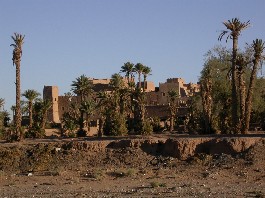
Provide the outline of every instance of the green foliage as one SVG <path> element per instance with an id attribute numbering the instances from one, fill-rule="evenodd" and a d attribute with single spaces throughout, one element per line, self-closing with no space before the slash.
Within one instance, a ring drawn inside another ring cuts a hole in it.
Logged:
<path id="1" fill-rule="evenodd" d="M 29 129 L 25 132 L 25 138 L 41 138 L 45 137 L 45 130 L 40 127 L 41 126 L 35 125 L 31 128 Z"/>
<path id="2" fill-rule="evenodd" d="M 160 118 L 158 117 L 154 117 L 151 122 L 151 124 L 153 128 L 153 132 L 158 132 L 162 131 L 163 127 L 162 129 L 160 122 Z"/>
<path id="3" fill-rule="evenodd" d="M 153 133 L 153 127 L 150 120 L 146 119 L 147 120 L 144 120 L 141 132 L 141 134 L 145 135 L 149 135 Z"/>
<path id="4" fill-rule="evenodd" d="M 107 116 L 104 128 L 104 133 L 105 135 L 118 136 L 122 136 L 127 134 L 128 132 L 127 126 L 126 123 L 126 119 L 124 115 L 120 114 L 116 114 L 113 112 L 108 112 L 111 114 L 107 114 Z"/>

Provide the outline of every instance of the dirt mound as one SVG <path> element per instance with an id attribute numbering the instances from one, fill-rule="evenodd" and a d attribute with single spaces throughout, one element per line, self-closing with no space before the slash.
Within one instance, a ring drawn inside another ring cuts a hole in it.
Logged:
<path id="1" fill-rule="evenodd" d="M 139 138 L 125 139 L 119 138 L 113 139 L 107 138 L 99 140 L 95 139 L 51 140 L 28 140 L 22 143 L 0 144 L 0 197 L 102 197 L 210 197 L 260 197 L 265 195 L 265 172 L 264 168 L 265 160 L 265 141 L 260 138 L 246 138 L 236 137 L 230 138 L 216 137 L 180 138 L 143 137 Z"/>

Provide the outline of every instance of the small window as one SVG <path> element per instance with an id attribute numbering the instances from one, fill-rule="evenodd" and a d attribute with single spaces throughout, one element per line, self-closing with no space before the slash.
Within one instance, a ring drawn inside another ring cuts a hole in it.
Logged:
<path id="1" fill-rule="evenodd" d="M 166 96 L 167 95 L 163 92 L 162 91 L 162 96 Z"/>
<path id="2" fill-rule="evenodd" d="M 54 100 L 56 101 L 56 97 Z"/>
<path id="3" fill-rule="evenodd" d="M 63 112 L 65 109 L 63 106 L 62 108 Z"/>

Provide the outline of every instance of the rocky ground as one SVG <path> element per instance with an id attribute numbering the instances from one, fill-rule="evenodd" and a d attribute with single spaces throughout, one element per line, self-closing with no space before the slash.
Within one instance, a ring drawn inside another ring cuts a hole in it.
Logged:
<path id="1" fill-rule="evenodd" d="M 142 137 L 110 138 L 58 139 L 26 140 L 20 143 L 10 143 L 0 142 L 0 197 L 265 197 L 265 139 L 263 134 L 256 135 L 227 137 L 223 136 L 193 136 L 165 135 Z"/>

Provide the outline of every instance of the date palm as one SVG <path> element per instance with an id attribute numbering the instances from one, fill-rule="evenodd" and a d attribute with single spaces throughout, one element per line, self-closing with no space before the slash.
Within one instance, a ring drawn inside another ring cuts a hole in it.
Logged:
<path id="1" fill-rule="evenodd" d="M 135 66 L 135 71 L 138 75 L 138 88 L 141 89 L 141 76 L 145 67 L 143 64 L 139 63 L 138 62 Z"/>
<path id="2" fill-rule="evenodd" d="M 147 87 L 146 82 L 146 80 L 148 75 L 152 75 L 151 74 L 152 71 L 150 67 L 146 66 L 144 66 L 144 68 L 142 72 L 143 73 L 144 81 L 144 86 L 143 90 L 144 92 Z"/>
<path id="3" fill-rule="evenodd" d="M 76 81 L 73 81 L 71 87 L 72 85 L 72 91 L 76 94 L 81 97 L 81 103 L 85 101 L 87 99 L 92 95 L 93 91 L 92 87 L 93 85 L 90 79 L 84 75 L 79 76 L 81 77 L 76 78 Z M 80 124 L 80 130 L 83 130 L 84 124 L 84 113 L 85 112 L 81 111 L 80 121 L 79 126 Z"/>
<path id="4" fill-rule="evenodd" d="M 125 77 L 127 78 L 128 85 L 130 85 L 130 83 L 131 83 L 133 79 L 134 65 L 134 64 L 130 62 L 126 62 L 121 68 L 120 72 L 121 72 L 125 73 Z"/>
<path id="5" fill-rule="evenodd" d="M 29 128 L 32 128 L 33 120 L 32 116 L 33 114 L 33 102 L 39 95 L 40 97 L 40 93 L 38 93 L 38 92 L 34 90 L 29 89 L 25 91 L 22 95 L 23 96 L 27 99 L 28 99 L 28 104 L 29 120 Z"/>
<path id="6" fill-rule="evenodd" d="M 20 86 L 21 88 L 20 79 L 20 65 L 22 54 L 22 47 L 24 43 L 24 40 L 25 36 L 18 33 L 14 33 L 13 37 L 12 35 L 11 37 L 14 42 L 14 43 L 10 45 L 10 46 L 14 47 L 13 52 L 13 59 L 12 57 L 13 65 L 17 66 L 16 67 L 16 100 L 15 127 L 16 134 L 17 138 L 23 138 L 23 134 L 21 131 L 21 120 L 22 120 L 21 116 L 20 101 L 21 93 Z"/>
<path id="7" fill-rule="evenodd" d="M 233 130 L 236 134 L 237 133 L 239 132 L 238 123 L 238 114 L 237 112 L 238 106 L 237 77 L 237 71 L 236 62 L 238 51 L 238 39 L 242 31 L 246 29 L 250 26 L 250 22 L 249 21 L 245 22 L 241 22 L 238 18 L 232 18 L 232 20 L 230 20 L 223 22 L 223 23 L 227 29 L 227 30 L 222 31 L 218 38 L 219 41 L 221 41 L 224 35 L 228 34 L 226 40 L 231 39 L 233 40 L 232 59 L 232 65 L 231 69 L 232 79 L 231 85 L 232 83 L 232 120 Z"/>
<path id="8" fill-rule="evenodd" d="M 170 113 L 170 131 L 173 131 L 174 129 L 174 121 L 177 111 L 178 99 L 179 95 L 177 91 L 175 90 L 171 90 L 167 92 L 168 96 L 168 102 Z"/>
<path id="9" fill-rule="evenodd" d="M 73 92 L 81 97 L 81 102 L 83 102 L 88 96 L 89 95 L 93 92 L 92 87 L 93 86 L 92 83 L 89 78 L 84 75 L 79 76 L 81 77 L 76 78 L 76 81 L 73 81 L 71 85 L 72 86 L 72 90 Z"/>
<path id="10" fill-rule="evenodd" d="M 90 119 L 92 115 L 95 110 L 96 105 L 94 100 L 85 100 L 87 101 L 83 101 L 81 104 L 80 109 L 81 113 L 82 111 L 85 115 L 86 113 L 86 121 L 88 132 L 90 131 Z"/>
<path id="11" fill-rule="evenodd" d="M 245 126 L 243 132 L 243 133 L 247 133 L 247 132 L 249 129 L 250 116 L 252 107 L 253 93 L 253 89 L 254 89 L 257 76 L 257 73 L 258 67 L 260 63 L 264 58 L 264 56 L 262 55 L 265 48 L 265 43 L 264 41 L 260 39 L 257 39 L 253 41 L 252 45 L 253 51 L 254 49 L 254 54 L 253 67 L 251 73 L 249 86 L 247 95 L 245 109 L 246 107 L 245 114 Z"/>
<path id="12" fill-rule="evenodd" d="M 52 107 L 52 101 L 48 100 L 43 100 L 41 103 L 41 112 L 42 116 L 41 123 L 41 127 L 44 131 L 45 130 L 45 126 L 47 119 L 48 110 Z"/>

